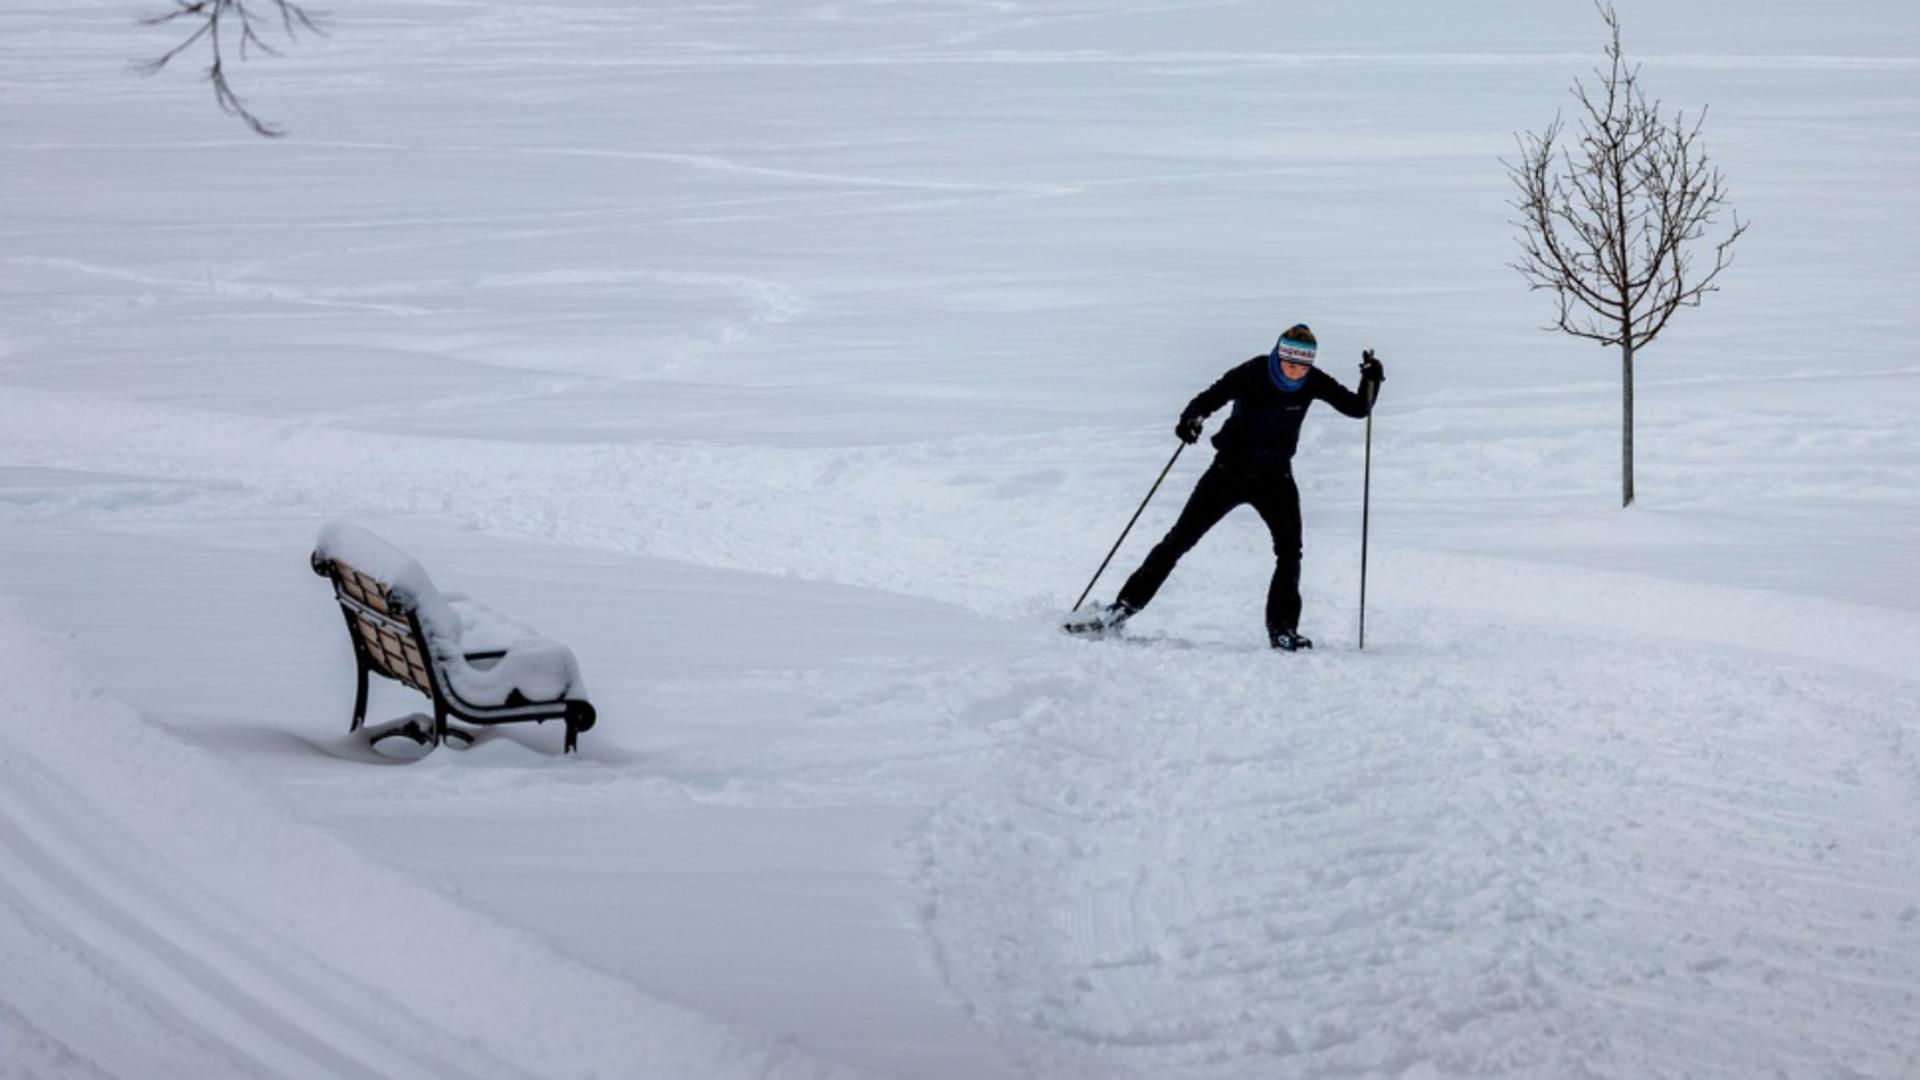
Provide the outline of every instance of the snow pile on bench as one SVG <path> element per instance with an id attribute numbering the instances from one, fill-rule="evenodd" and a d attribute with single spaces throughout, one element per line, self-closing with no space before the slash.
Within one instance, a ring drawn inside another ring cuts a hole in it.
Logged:
<path id="1" fill-rule="evenodd" d="M 466 702 L 487 707 L 588 698 L 577 662 L 569 648 L 459 592 L 440 593 L 421 564 L 384 539 L 350 522 L 335 520 L 322 529 L 315 550 L 320 558 L 340 562 L 387 583 L 394 598 L 415 611 L 435 662 L 450 687 Z"/>

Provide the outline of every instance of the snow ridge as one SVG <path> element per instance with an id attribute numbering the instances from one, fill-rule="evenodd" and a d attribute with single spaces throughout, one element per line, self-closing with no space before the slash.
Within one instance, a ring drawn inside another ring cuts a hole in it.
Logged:
<path id="1" fill-rule="evenodd" d="M 0 611 L 0 650 L 39 677 L 0 685 L 0 705 L 9 716 L 34 718 L 0 732 L 0 883 L 0 919 L 27 934 L 0 934 L 9 949 L 33 951 L 0 968 L 0 997 L 46 1058 L 78 1061 L 109 1075 L 468 1076 L 729 1076 L 762 1079 L 852 1076 L 762 1035 L 732 1029 L 577 963 L 460 905 L 400 870 L 377 865 L 331 834 L 295 820 L 280 802 L 74 677 L 8 615 Z M 67 1002 L 115 1002 L 113 1017 L 68 1012 Z"/>

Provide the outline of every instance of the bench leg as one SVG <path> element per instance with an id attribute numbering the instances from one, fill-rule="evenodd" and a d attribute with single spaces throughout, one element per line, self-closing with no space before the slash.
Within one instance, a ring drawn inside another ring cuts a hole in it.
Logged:
<path id="1" fill-rule="evenodd" d="M 577 752 L 577 737 L 580 732 L 591 729 L 595 725 L 596 713 L 591 704 L 584 701 L 568 701 L 565 713 L 566 734 L 563 753 Z"/>
<path id="2" fill-rule="evenodd" d="M 399 736 L 408 738 L 424 746 L 433 745 L 430 732 L 416 721 L 411 721 L 400 727 L 384 732 L 370 740 L 369 745 L 373 746 L 388 738 Z"/>
<path id="3" fill-rule="evenodd" d="M 452 740 L 458 742 L 462 747 L 470 746 L 475 742 L 475 734 L 462 728 L 454 728 L 449 725 L 444 727 L 443 740 Z"/>
<path id="4" fill-rule="evenodd" d="M 364 657 L 357 657 L 357 687 L 353 718 L 350 727 L 350 732 L 358 731 L 363 725 L 367 705 L 369 689 L 369 669 Z"/>

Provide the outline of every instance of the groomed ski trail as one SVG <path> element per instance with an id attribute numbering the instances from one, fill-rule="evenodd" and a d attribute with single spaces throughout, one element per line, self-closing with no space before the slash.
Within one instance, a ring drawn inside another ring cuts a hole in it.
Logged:
<path id="1" fill-rule="evenodd" d="M 0 610 L 0 647 L 16 676 L 0 685 L 0 709 L 17 721 L 0 734 L 0 941 L 8 953 L 0 967 L 0 1033 L 26 1056 L 63 1076 L 698 1076 L 809 1080 L 858 1076 L 760 1033 L 736 1029 L 660 1000 L 462 906 L 426 882 L 370 859 L 322 829 L 298 820 L 283 803 L 79 679 L 8 614 Z"/>
<path id="2" fill-rule="evenodd" d="M 1004 733 L 985 785 L 955 797 L 928 821 L 917 843 L 922 918 L 949 983 L 1036 1077 L 1457 1076 L 1910 1075 L 1920 1064 L 1909 1019 L 1920 992 L 1920 767 L 1912 746 L 1913 684 L 1866 684 L 1854 673 L 1586 630 L 1504 629 L 1473 618 L 1433 615 L 1378 651 L 1265 656 L 1255 649 L 1084 647 L 1056 655 L 1062 670 L 1006 686 L 975 719 Z"/>

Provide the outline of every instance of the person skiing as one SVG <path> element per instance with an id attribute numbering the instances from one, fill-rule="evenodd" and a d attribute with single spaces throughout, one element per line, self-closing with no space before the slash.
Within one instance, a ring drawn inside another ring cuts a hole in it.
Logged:
<path id="1" fill-rule="evenodd" d="M 1066 625 L 1068 632 L 1098 635 L 1115 629 L 1148 605 L 1182 556 L 1234 508 L 1250 503 L 1270 530 L 1276 562 L 1264 611 L 1270 646 L 1287 651 L 1312 648 L 1311 640 L 1299 632 L 1302 533 L 1298 491 L 1290 469 L 1302 422 L 1311 403 L 1323 399 L 1348 418 L 1366 418 L 1384 380 L 1384 367 L 1370 350 L 1363 353 L 1357 394 L 1314 365 L 1318 340 L 1306 324 L 1296 324 L 1281 334 L 1270 352 L 1235 366 L 1185 406 L 1175 434 L 1189 446 L 1201 437 L 1204 419 L 1231 401 L 1233 410 L 1212 440 L 1217 456 L 1199 480 L 1173 526 L 1128 579 L 1114 602 Z"/>

